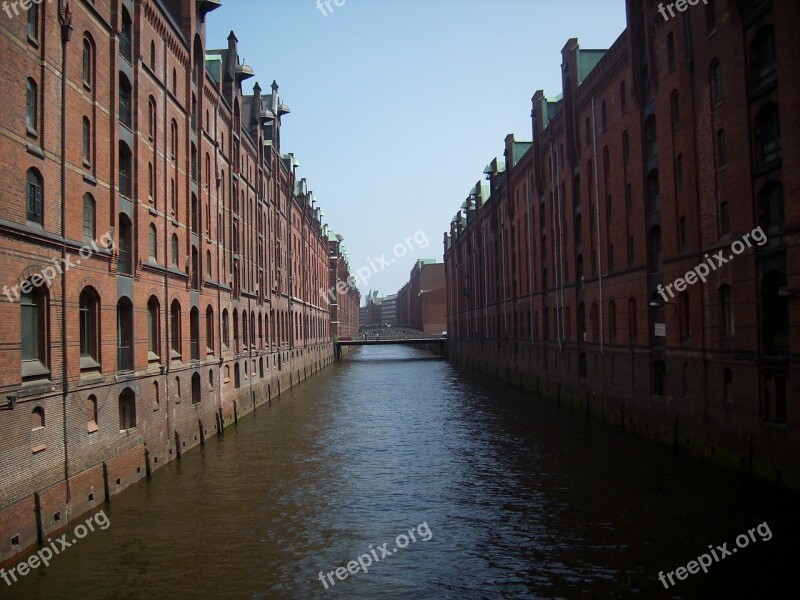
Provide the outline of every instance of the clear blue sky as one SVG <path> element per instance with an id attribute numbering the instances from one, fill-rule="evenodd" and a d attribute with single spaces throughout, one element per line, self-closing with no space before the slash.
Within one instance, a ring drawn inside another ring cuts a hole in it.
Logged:
<path id="1" fill-rule="evenodd" d="M 455 213 L 492 158 L 503 153 L 503 137 L 512 132 L 520 140 L 531 139 L 530 98 L 538 88 L 551 97 L 561 93 L 560 51 L 570 37 L 577 37 L 582 48 L 608 48 L 625 28 L 625 0 L 347 0 L 323 17 L 314 0 L 224 0 L 222 7 L 208 16 L 207 48 L 224 48 L 231 29 L 238 35 L 240 57 L 255 70 L 256 77 L 245 82 L 245 94 L 257 80 L 267 90 L 273 79 L 279 83 L 281 98 L 293 111 L 283 119 L 281 151 L 294 153 L 300 162 L 299 177 L 305 177 L 321 204 L 327 222 L 344 237 L 353 271 L 367 266 L 382 254 L 393 262 L 359 286 L 364 296 L 368 288 L 394 294 L 406 281 L 415 259 L 443 257 L 442 237 Z M 393 247 L 422 229 L 430 244 L 424 249 L 412 240 L 413 251 L 395 260 Z"/>

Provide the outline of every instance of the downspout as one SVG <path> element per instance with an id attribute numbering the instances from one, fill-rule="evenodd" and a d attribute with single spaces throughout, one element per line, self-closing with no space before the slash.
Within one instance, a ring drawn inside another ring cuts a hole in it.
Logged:
<path id="1" fill-rule="evenodd" d="M 65 215 L 67 202 L 66 181 L 67 166 L 66 153 L 66 140 L 67 132 L 66 115 L 67 73 L 68 59 L 67 45 L 71 38 L 73 28 L 71 24 L 72 16 L 68 7 L 59 2 L 59 21 L 61 25 L 62 58 L 61 73 L 61 171 L 60 175 L 61 193 L 61 254 L 62 264 L 67 264 L 66 227 L 66 219 Z M 62 428 L 64 451 L 64 465 L 66 512 L 66 519 L 69 523 L 71 495 L 68 445 L 69 441 L 67 418 L 67 402 L 69 391 L 68 374 L 67 319 L 66 311 L 67 303 L 67 269 L 63 270 L 61 282 L 61 302 L 62 306 L 61 331 L 62 373 Z"/>
<path id="2" fill-rule="evenodd" d="M 169 279 L 167 270 L 170 258 L 169 227 L 169 210 L 167 206 L 171 201 L 171 189 L 169 185 L 168 158 L 170 150 L 168 146 L 169 141 L 168 132 L 168 94 L 166 77 L 168 60 L 168 46 L 166 37 L 163 44 L 163 74 L 161 88 L 163 103 L 163 150 L 165 159 L 163 168 L 164 186 L 163 206 L 164 210 L 164 226 L 163 230 L 164 248 L 164 302 L 163 313 L 164 327 L 166 346 L 161 342 L 159 350 L 163 355 L 163 363 L 161 369 L 164 379 L 163 385 L 165 396 L 165 406 L 167 422 L 167 440 L 170 444 L 176 442 L 172 426 L 170 399 L 169 377 L 171 358 L 171 342 L 170 337 L 171 333 L 169 320 L 170 316 L 169 295 Z M 180 456 L 180 449 L 176 444 L 176 456 Z"/>
<path id="3" fill-rule="evenodd" d="M 601 234 L 600 221 L 599 183 L 598 168 L 597 145 L 596 132 L 595 109 L 594 96 L 591 100 L 593 143 L 594 165 L 593 175 L 595 188 L 595 212 L 596 224 L 597 246 L 597 264 L 599 280 L 599 311 L 598 309 L 600 324 L 600 348 L 601 354 L 604 354 L 604 346 L 603 291 L 602 282 L 603 278 L 602 265 L 601 243 L 600 238 Z"/>
<path id="4" fill-rule="evenodd" d="M 529 310 L 529 314 L 530 324 L 529 329 L 531 345 L 533 345 L 534 340 L 533 327 L 533 277 L 532 273 L 533 269 L 533 262 L 531 259 L 533 249 L 532 248 L 531 206 L 531 190 L 529 184 L 526 188 L 527 217 L 528 249 L 526 258 L 528 265 L 528 273 L 529 277 L 528 282 Z"/>
<path id="5" fill-rule="evenodd" d="M 564 297 L 565 293 L 564 258 L 564 242 L 563 225 L 564 221 L 563 214 L 564 214 L 563 205 L 564 198 L 560 191 L 560 188 L 557 188 L 558 208 L 559 242 L 559 259 L 560 279 L 560 287 L 557 291 L 557 298 L 560 294 L 561 308 L 564 311 L 565 302 Z M 560 163 L 561 157 L 556 146 L 555 153 L 555 176 L 554 180 L 556 187 L 560 179 Z M 566 342 L 566 320 L 562 318 L 562 325 L 564 333 L 563 336 Z"/>
<path id="6" fill-rule="evenodd" d="M 554 154 L 553 145 L 551 141 L 550 145 L 551 165 L 551 191 L 553 200 L 551 210 L 553 217 L 553 260 L 556 289 L 556 331 L 560 350 L 563 349 L 562 329 L 561 320 L 564 318 L 562 313 L 563 309 L 559 302 L 559 289 L 563 289 L 563 272 L 559 275 L 559 270 L 556 266 L 556 257 L 557 253 L 564 245 L 560 243 L 562 231 L 556 227 L 557 223 L 561 221 L 559 205 L 558 218 L 556 209 L 557 201 L 557 192 L 555 172 L 555 166 L 556 158 Z"/>

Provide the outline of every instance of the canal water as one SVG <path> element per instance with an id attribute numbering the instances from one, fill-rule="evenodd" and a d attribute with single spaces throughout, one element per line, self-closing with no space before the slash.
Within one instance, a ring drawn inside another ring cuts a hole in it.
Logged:
<path id="1" fill-rule="evenodd" d="M 104 507 L 110 526 L 92 532 L 10 587 L 0 580 L 0 598 L 96 600 L 331 598 L 797 598 L 798 498 L 636 436 L 456 366 L 418 349 L 387 345 L 361 349 L 241 421 L 218 438 L 166 466 Z M 688 574 L 667 591 L 657 573 L 674 571 L 719 545 L 735 549 L 737 537 L 761 525 L 740 549 L 712 563 L 707 573 Z M 70 523 L 69 534 L 88 514 Z"/>

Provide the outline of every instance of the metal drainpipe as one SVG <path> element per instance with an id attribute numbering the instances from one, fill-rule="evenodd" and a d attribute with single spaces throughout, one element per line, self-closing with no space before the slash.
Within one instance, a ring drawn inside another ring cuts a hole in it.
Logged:
<path id="1" fill-rule="evenodd" d="M 159 344 L 165 362 L 161 369 L 164 380 L 163 384 L 165 397 L 165 405 L 167 424 L 167 435 L 168 443 L 172 444 L 175 440 L 171 419 L 169 378 L 171 359 L 170 325 L 169 320 L 170 315 L 169 296 L 169 277 L 165 268 L 164 275 L 164 305 L 163 309 L 166 350 L 164 344 Z M 167 69 L 168 45 L 165 37 L 163 45 L 163 71 L 165 75 L 162 79 L 161 89 L 164 102 L 163 112 L 164 116 L 162 129 L 164 143 L 163 147 L 165 158 L 170 150 L 168 148 L 168 123 L 167 100 L 168 94 L 166 77 Z M 170 248 L 169 239 L 169 220 L 167 202 L 171 202 L 171 197 L 167 198 L 170 191 L 167 159 L 164 163 L 164 258 L 165 267 L 168 264 Z M 176 456 L 180 454 L 180 448 L 176 447 Z"/>
<path id="2" fill-rule="evenodd" d="M 594 165 L 593 172 L 595 191 L 595 209 L 597 244 L 597 265 L 599 281 L 599 304 L 598 315 L 600 322 L 600 352 L 604 355 L 604 327 L 603 310 L 602 263 L 601 244 L 600 237 L 601 233 L 600 218 L 600 205 L 599 188 L 598 165 L 596 130 L 595 109 L 594 96 L 591 100 L 592 118 L 593 142 Z"/>
<path id="3" fill-rule="evenodd" d="M 71 24 L 72 14 L 60 1 L 58 7 L 61 29 L 62 55 L 61 78 L 61 170 L 60 178 L 61 188 L 61 253 L 62 263 L 66 264 L 67 251 L 66 244 L 66 225 L 65 210 L 67 201 L 66 184 L 66 137 L 67 133 L 66 116 L 67 68 L 67 45 L 71 38 L 73 30 Z M 67 269 L 62 273 L 61 286 L 62 320 L 61 327 L 62 365 L 62 429 L 64 449 L 64 468 L 66 503 L 66 519 L 69 523 L 71 496 L 68 442 L 67 407 L 68 387 L 68 361 L 66 308 L 67 304 Z"/>

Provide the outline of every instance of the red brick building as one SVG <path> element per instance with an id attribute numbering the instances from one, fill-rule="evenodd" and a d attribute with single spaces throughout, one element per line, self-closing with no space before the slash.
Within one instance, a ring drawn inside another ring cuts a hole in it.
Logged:
<path id="1" fill-rule="evenodd" d="M 0 147 L 5 163 L 0 178 L 0 251 L 6 288 L 0 310 L 3 331 L 0 376 L 0 560 L 15 554 L 224 428 L 261 403 L 328 364 L 332 358 L 329 303 L 319 291 L 329 283 L 329 247 L 320 214 L 291 154 L 281 154 L 281 125 L 288 111 L 274 82 L 265 92 L 256 83 L 247 94 L 242 84 L 254 75 L 239 59 L 233 32 L 222 50 L 208 49 L 204 20 L 220 3 L 214 0 L 114 0 L 110 2 L 40 2 L 6 21 L 0 33 L 2 100 Z"/>
<path id="2" fill-rule="evenodd" d="M 800 16 L 798 2 L 716 0 L 698 4 L 665 21 L 654 2 L 627 1 L 628 27 L 608 50 L 582 50 L 574 38 L 562 48 L 562 95 L 549 99 L 539 90 L 532 98 L 532 143 L 506 137 L 504 157 L 493 160 L 454 218 L 445 240 L 448 299 L 449 352 L 452 357 L 639 432 L 800 489 L 800 203 L 787 201 L 800 193 L 800 154 L 792 151 L 800 139 L 800 120 L 792 109 L 800 95 L 800 81 L 794 75 L 800 54 L 800 38 L 793 29 Z M 706 281 L 677 282 L 701 264 L 709 265 Z"/>
<path id="3" fill-rule="evenodd" d="M 445 265 L 432 259 L 424 259 L 416 261 L 410 273 L 409 281 L 397 294 L 397 322 L 428 334 L 439 335 L 447 329 L 447 296 L 445 288 Z"/>
<path id="4" fill-rule="evenodd" d="M 347 254 L 344 248 L 342 236 L 335 234 L 326 227 L 329 243 L 329 288 L 323 292 L 329 295 L 330 309 L 330 331 L 332 339 L 353 339 L 357 337 L 359 326 L 360 293 L 353 284 Z M 344 347 L 346 353 L 351 347 Z"/>

